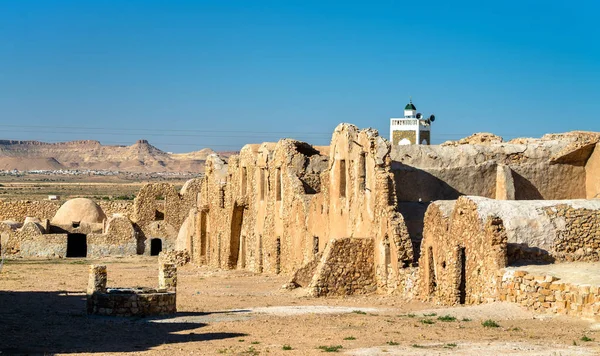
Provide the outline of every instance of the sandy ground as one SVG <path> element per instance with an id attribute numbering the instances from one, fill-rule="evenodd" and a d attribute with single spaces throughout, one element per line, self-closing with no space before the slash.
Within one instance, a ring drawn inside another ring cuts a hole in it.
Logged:
<path id="1" fill-rule="evenodd" d="M 307 298 L 303 290 L 287 291 L 280 288 L 286 281 L 286 276 L 261 275 L 240 271 L 224 271 L 204 267 L 186 266 L 179 269 L 178 315 L 165 318 L 115 318 L 85 315 L 85 291 L 89 263 L 104 263 L 108 265 L 109 286 L 154 286 L 158 283 L 156 258 L 138 257 L 96 261 L 72 259 L 55 261 L 35 260 L 7 261 L 0 275 L 0 350 L 4 354 L 53 354 L 57 353 L 108 354 L 112 353 L 173 355 L 184 354 L 212 355 L 217 354 L 240 355 L 319 355 L 325 352 L 324 347 L 333 347 L 337 352 L 353 355 L 600 355 L 600 332 L 598 326 L 589 321 L 573 318 L 535 315 L 511 304 L 501 303 L 469 307 L 443 308 L 419 302 L 406 302 L 397 296 L 356 296 L 344 298 Z M 493 319 L 500 327 L 490 328 L 482 327 L 482 320 Z M 437 318 L 452 315 L 456 320 L 444 321 Z M 581 341 L 584 336 L 593 341 Z"/>

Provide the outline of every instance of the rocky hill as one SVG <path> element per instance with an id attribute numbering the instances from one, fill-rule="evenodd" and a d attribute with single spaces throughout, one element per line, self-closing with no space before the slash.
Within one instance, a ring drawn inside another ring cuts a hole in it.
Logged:
<path id="1" fill-rule="evenodd" d="M 153 146 L 147 140 L 140 140 L 130 146 L 119 146 L 103 145 L 99 142 L 90 140 L 55 143 L 47 143 L 35 141 L 0 140 L 0 170 L 7 170 L 17 169 L 21 171 L 32 170 L 86 169 L 137 172 L 204 172 L 204 163 L 208 155 L 216 153 L 210 149 L 204 149 L 199 151 L 181 154 L 173 154 L 165 152 Z"/>

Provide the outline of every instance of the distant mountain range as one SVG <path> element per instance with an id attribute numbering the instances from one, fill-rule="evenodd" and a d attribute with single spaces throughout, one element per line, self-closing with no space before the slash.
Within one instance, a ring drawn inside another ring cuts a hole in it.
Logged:
<path id="1" fill-rule="evenodd" d="M 165 152 L 153 146 L 146 140 L 140 140 L 130 146 L 102 145 L 99 141 L 88 140 L 53 143 L 47 143 L 36 141 L 0 140 L 0 170 L 55 170 L 64 169 L 68 170 L 85 169 L 136 172 L 203 172 L 206 157 L 216 152 L 208 148 L 188 153 L 174 154 Z M 232 152 L 227 152 L 223 155 L 228 156 Z"/>

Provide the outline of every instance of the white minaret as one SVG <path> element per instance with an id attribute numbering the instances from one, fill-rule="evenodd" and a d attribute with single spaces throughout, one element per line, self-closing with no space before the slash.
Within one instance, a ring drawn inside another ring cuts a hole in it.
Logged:
<path id="1" fill-rule="evenodd" d="M 419 144 L 428 145 L 431 143 L 431 123 L 435 120 L 435 116 L 431 115 L 428 119 L 423 119 L 422 114 L 418 113 L 416 108 L 411 99 L 404 109 L 404 118 L 390 118 L 390 140 L 394 146 L 401 145 Z"/>

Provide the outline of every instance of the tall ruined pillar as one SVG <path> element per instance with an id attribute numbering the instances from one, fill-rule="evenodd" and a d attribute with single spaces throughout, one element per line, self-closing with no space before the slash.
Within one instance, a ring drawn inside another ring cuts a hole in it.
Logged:
<path id="1" fill-rule="evenodd" d="M 158 288 L 161 290 L 176 291 L 177 283 L 177 268 L 176 264 L 172 263 L 159 263 L 159 279 Z"/>

